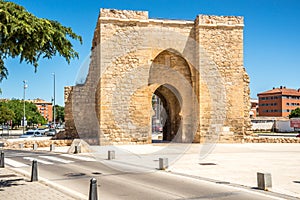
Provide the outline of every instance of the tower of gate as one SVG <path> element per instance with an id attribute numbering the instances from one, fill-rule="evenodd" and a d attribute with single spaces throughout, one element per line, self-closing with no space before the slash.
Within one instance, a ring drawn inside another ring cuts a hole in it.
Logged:
<path id="1" fill-rule="evenodd" d="M 194 21 L 176 20 L 148 19 L 148 12 L 123 10 L 101 9 L 96 27 L 92 44 L 92 53 L 88 74 L 85 80 L 75 86 L 65 88 L 66 132 L 71 137 L 79 137 L 93 144 L 111 144 L 152 143 L 152 123 L 151 119 L 154 114 L 152 103 L 152 97 L 155 93 L 162 99 L 165 109 L 165 118 L 163 132 L 166 139 L 178 142 L 240 142 L 244 136 L 250 134 L 250 117 L 249 78 L 243 66 L 243 17 L 198 15 Z"/>

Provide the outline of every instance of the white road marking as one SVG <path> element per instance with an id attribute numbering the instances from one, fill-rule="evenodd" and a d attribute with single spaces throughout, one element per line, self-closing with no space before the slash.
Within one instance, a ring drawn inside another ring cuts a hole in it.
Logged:
<path id="1" fill-rule="evenodd" d="M 39 156 L 39 157 L 48 159 L 54 161 L 56 161 L 67 164 L 70 163 L 75 162 L 73 161 L 67 160 L 59 158 L 52 156 Z"/>
<path id="2" fill-rule="evenodd" d="M 61 154 L 61 156 L 71 158 L 80 160 L 85 161 L 96 161 L 96 159 L 91 157 L 86 156 L 88 157 L 79 156 L 70 154 Z"/>
<path id="3" fill-rule="evenodd" d="M 23 159 L 32 161 L 35 160 L 39 163 L 41 163 L 49 165 L 54 164 L 54 163 L 39 159 L 38 159 L 31 157 L 24 157 Z"/>
<path id="4" fill-rule="evenodd" d="M 23 163 L 16 161 L 8 158 L 4 158 L 6 159 L 4 160 L 5 164 L 10 165 L 10 166 L 18 168 L 19 167 L 26 167 L 30 166 Z"/>

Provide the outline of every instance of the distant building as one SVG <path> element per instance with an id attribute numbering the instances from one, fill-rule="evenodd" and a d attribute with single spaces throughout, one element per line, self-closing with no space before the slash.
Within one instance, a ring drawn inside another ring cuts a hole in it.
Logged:
<path id="1" fill-rule="evenodd" d="M 35 104 L 37 106 L 38 110 L 43 117 L 49 122 L 52 122 L 53 119 L 52 104 L 51 102 L 48 102 L 42 99 L 36 98 L 38 99 L 31 100 L 29 101 Z"/>
<path id="2" fill-rule="evenodd" d="M 258 100 L 256 99 L 252 99 L 250 100 L 251 104 L 250 118 L 255 118 L 258 114 Z"/>
<path id="3" fill-rule="evenodd" d="M 300 107 L 300 89 L 291 89 L 284 87 L 286 86 L 282 86 L 279 88 L 274 88 L 271 90 L 264 92 L 258 94 L 258 104 L 259 104 L 258 108 L 259 116 L 264 116 L 283 117 L 288 117 L 291 111 L 299 107 Z"/>

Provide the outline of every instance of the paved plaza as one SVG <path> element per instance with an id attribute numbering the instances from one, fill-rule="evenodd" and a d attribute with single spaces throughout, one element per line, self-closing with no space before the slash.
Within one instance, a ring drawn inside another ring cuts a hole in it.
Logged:
<path id="1" fill-rule="evenodd" d="M 249 144 L 219 144 L 215 145 L 211 144 L 190 144 L 163 144 L 159 143 L 150 145 L 132 145 L 97 147 L 92 147 L 96 152 L 91 154 L 101 162 L 108 163 L 106 154 L 96 149 L 103 149 L 103 152 L 113 148 L 116 152 L 115 167 L 121 170 L 125 168 L 119 165 L 127 164 L 133 166 L 131 170 L 158 170 L 152 165 L 147 163 L 147 159 L 140 160 L 146 158 L 153 162 L 153 158 L 158 158 L 160 154 L 164 157 L 169 157 L 169 167 L 166 172 L 182 176 L 189 176 L 226 185 L 243 188 L 252 192 L 260 192 L 253 188 L 257 187 L 256 172 L 266 172 L 271 173 L 273 186 L 269 191 L 300 198 L 300 176 L 299 172 L 300 160 L 300 144 Z M 1 198 L 8 200 L 13 199 L 75 199 L 71 195 L 67 188 L 54 188 L 45 181 L 33 182 L 27 177 L 17 173 L 7 165 L 5 168 L 0 168 L 0 190 Z M 57 147 L 56 152 L 66 152 L 69 147 Z M 49 148 L 40 148 L 39 151 L 47 151 Z M 279 195 L 282 199 L 286 198 Z"/>

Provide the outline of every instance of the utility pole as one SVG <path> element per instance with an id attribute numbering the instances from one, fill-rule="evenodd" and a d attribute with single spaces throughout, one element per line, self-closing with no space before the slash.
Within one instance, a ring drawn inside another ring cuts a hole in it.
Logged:
<path id="1" fill-rule="evenodd" d="M 26 120 L 25 113 L 26 115 L 25 106 L 25 92 L 27 87 L 26 82 L 28 81 L 24 80 L 23 82 L 24 84 L 23 89 L 24 87 L 23 100 L 23 125 L 22 123 L 23 127 L 23 135 L 25 131 L 25 118 Z"/>
<path id="2" fill-rule="evenodd" d="M 53 77 L 53 116 L 54 130 L 56 128 L 55 115 L 56 117 L 55 106 L 55 73 L 52 73 Z"/>

